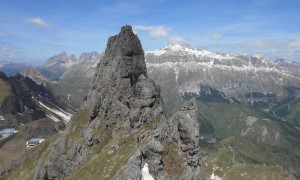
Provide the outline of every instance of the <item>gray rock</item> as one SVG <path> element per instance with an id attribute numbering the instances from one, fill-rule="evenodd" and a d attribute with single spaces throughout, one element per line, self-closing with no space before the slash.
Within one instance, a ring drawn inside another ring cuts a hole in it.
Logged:
<path id="1" fill-rule="evenodd" d="M 92 129 L 90 128 L 86 128 L 88 129 L 83 130 L 82 134 L 83 138 L 85 141 L 87 145 L 92 146 L 93 144 L 93 138 Z"/>
<path id="2" fill-rule="evenodd" d="M 74 142 L 70 141 L 66 141 L 66 139 L 62 138 L 57 141 L 54 146 L 48 157 L 44 161 L 40 161 L 37 167 L 35 179 L 39 180 L 40 179 L 59 179 L 57 180 L 63 179 L 79 164 L 83 162 L 86 158 L 87 155 L 81 144 L 77 144 Z"/>
<path id="3" fill-rule="evenodd" d="M 138 38 L 132 31 L 131 26 L 124 26 L 119 34 L 109 38 L 105 52 L 102 59 L 97 67 L 97 71 L 94 77 L 93 88 L 89 91 L 86 99 L 82 105 L 81 109 L 90 111 L 90 121 L 84 128 L 82 126 L 81 137 L 89 147 L 101 142 L 101 138 L 92 133 L 101 130 L 113 130 L 121 134 L 128 134 L 132 131 L 134 133 L 141 131 L 140 126 L 155 121 L 147 132 L 142 132 L 144 137 L 143 142 L 128 161 L 120 175 L 121 179 L 128 180 L 137 180 L 142 179 L 141 169 L 144 163 L 148 163 L 151 174 L 157 179 L 201 179 L 201 168 L 199 164 L 200 153 L 199 152 L 199 125 L 196 119 L 197 111 L 196 105 L 193 101 L 189 101 L 173 116 L 168 120 L 166 120 L 163 113 L 162 102 L 160 95 L 160 87 L 155 85 L 154 81 L 150 80 L 147 75 L 146 66 L 143 49 Z M 36 171 L 36 179 L 63 179 L 79 164 L 84 162 L 88 156 L 89 148 L 77 143 L 73 140 L 68 138 L 63 134 L 52 150 L 50 154 L 45 161 L 41 161 Z M 164 152 L 168 147 L 162 146 L 165 142 L 176 145 L 173 150 L 183 160 L 181 163 L 182 173 L 177 175 L 169 175 L 164 166 L 163 161 Z M 71 124 L 66 128 L 66 135 L 70 130 Z M 112 147 L 117 151 L 118 145 Z"/>
<path id="4" fill-rule="evenodd" d="M 101 120 L 97 120 L 95 123 L 95 128 L 98 129 L 100 128 L 101 124 Z"/>
<path id="5" fill-rule="evenodd" d="M 157 129 L 153 130 L 151 135 L 148 138 L 147 143 L 142 150 L 142 160 L 137 161 L 147 162 L 149 166 L 152 171 L 152 175 L 159 179 L 172 179 L 193 180 L 197 180 L 204 179 L 202 169 L 199 163 L 200 156 L 199 137 L 199 124 L 197 120 L 197 107 L 194 99 L 186 102 L 174 116 L 167 120 L 162 118 L 160 123 L 157 125 Z M 162 160 L 164 151 L 167 151 L 168 146 L 163 147 L 162 143 L 163 141 L 176 146 L 171 148 L 173 152 L 182 159 L 181 165 L 182 173 L 177 175 L 171 175 L 164 169 L 164 165 Z M 138 149 L 136 153 L 141 152 Z M 128 162 L 127 166 L 129 166 L 130 163 Z M 131 169 L 126 169 L 129 171 Z"/>
<path id="6" fill-rule="evenodd" d="M 195 168 L 188 166 L 183 172 L 181 175 L 181 179 L 184 180 L 197 180 L 204 179 L 202 170 L 201 170 L 200 166 L 198 166 Z"/>
<path id="7" fill-rule="evenodd" d="M 181 179 L 194 180 L 203 179 L 202 174 L 203 174 L 199 163 L 200 155 L 199 150 L 200 152 L 199 141 L 199 124 L 197 120 L 197 107 L 195 101 L 197 100 L 193 99 L 188 101 L 182 106 L 178 112 L 170 118 L 169 123 L 171 128 L 169 129 L 171 136 L 168 141 L 173 141 L 177 143 L 180 148 L 179 154 L 185 154 L 181 157 L 185 158 L 183 167 L 185 168 L 181 175 Z"/>
<path id="8" fill-rule="evenodd" d="M 149 166 L 153 167 L 152 169 L 154 170 L 155 176 L 157 173 L 158 175 L 160 171 L 163 171 L 163 164 L 162 159 L 163 147 L 161 143 L 153 138 L 152 137 L 150 141 L 142 151 L 143 153 L 143 160 L 148 162 Z"/>
<path id="9" fill-rule="evenodd" d="M 128 120 L 129 118 L 129 128 L 137 128 L 142 124 L 150 121 L 162 112 L 160 93 L 160 88 L 156 86 L 154 82 L 147 77 L 146 65 L 144 57 L 144 52 L 137 36 L 132 32 L 132 28 L 129 26 L 124 26 L 119 34 L 109 38 L 105 52 L 102 59 L 99 64 L 94 78 L 93 87 L 89 92 L 85 101 L 82 106 L 82 109 L 87 109 L 91 111 L 91 121 L 101 118 L 101 127 L 112 128 L 112 125 L 119 121 Z M 97 122 L 97 128 L 100 127 L 99 122 Z M 112 118 L 115 122 L 111 122 Z M 154 107 L 155 103 L 158 106 Z"/>
<path id="10" fill-rule="evenodd" d="M 88 146 L 92 146 L 97 143 L 101 143 L 101 137 L 97 137 L 93 132 L 99 130 L 114 129 L 122 133 L 127 133 L 133 128 L 137 128 L 144 123 L 150 122 L 159 115 L 162 114 L 162 101 L 160 97 L 160 88 L 156 86 L 154 82 L 147 77 L 146 65 L 144 57 L 144 52 L 138 37 L 133 32 L 131 26 L 124 26 L 119 34 L 109 38 L 105 52 L 97 68 L 94 78 L 92 87 L 82 105 L 81 109 L 90 111 L 90 122 L 84 127 L 82 127 L 81 136 Z M 50 154 L 45 161 L 41 161 L 39 166 L 36 170 L 36 179 L 62 179 L 68 175 L 78 164 L 84 162 L 87 155 L 84 146 L 77 144 L 71 139 L 66 140 L 65 134 L 60 139 L 52 150 Z M 142 155 L 140 151 L 129 161 L 128 170 L 124 177 L 126 179 L 141 179 L 141 165 Z M 160 145 L 155 143 L 149 146 L 149 151 L 146 151 L 149 158 L 154 158 L 158 152 L 160 156 L 162 149 Z M 66 134 L 71 130 L 67 127 Z"/>
<path id="11" fill-rule="evenodd" d="M 125 171 L 124 172 L 121 179 L 124 180 L 141 180 L 142 178 L 141 170 L 142 166 L 142 155 L 141 151 L 136 151 L 134 155 L 128 160 Z"/>

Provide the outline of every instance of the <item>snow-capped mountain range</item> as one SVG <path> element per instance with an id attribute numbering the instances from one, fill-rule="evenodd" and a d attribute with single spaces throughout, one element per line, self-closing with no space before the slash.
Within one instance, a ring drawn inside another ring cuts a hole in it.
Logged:
<path id="1" fill-rule="evenodd" d="M 290 79 L 300 80 L 300 76 L 299 72 L 300 68 L 300 64 L 293 64 L 293 69 L 287 66 L 283 66 L 283 64 L 278 62 L 270 61 L 259 55 L 255 54 L 249 57 L 245 55 L 229 54 L 214 53 L 204 50 L 191 48 L 190 46 L 179 44 L 172 44 L 160 50 L 146 52 L 146 56 L 148 67 L 152 69 L 150 72 L 157 68 L 163 68 L 165 71 L 170 70 L 174 71 L 177 86 L 178 84 L 179 72 L 183 70 L 187 73 L 192 71 L 197 72 L 204 76 L 204 79 L 199 78 L 199 82 L 195 84 L 195 82 L 191 88 L 184 87 L 183 89 L 178 86 L 180 93 L 200 93 L 199 84 L 202 83 L 207 82 L 207 85 L 212 84 L 216 79 L 219 72 L 228 72 L 228 74 L 243 74 L 260 79 L 265 75 L 271 78 L 278 77 L 275 82 L 281 84 Z M 225 82 L 221 83 L 226 87 L 233 83 L 231 82 Z M 260 73 L 268 73 L 263 75 Z M 214 74 L 214 78 L 210 76 Z M 233 76 L 231 80 L 235 80 Z M 210 82 L 207 81 L 208 77 Z M 217 71 L 212 74 L 213 71 Z"/>
<path id="2" fill-rule="evenodd" d="M 276 99 L 286 99 L 289 93 L 287 87 L 295 87 L 300 88 L 300 64 L 296 63 L 291 64 L 287 62 L 279 62 L 271 61 L 257 54 L 250 56 L 234 54 L 215 53 L 205 50 L 193 48 L 187 45 L 179 44 L 172 44 L 159 50 L 146 52 L 146 59 L 148 71 L 148 75 L 158 83 L 162 88 L 162 93 L 166 102 L 171 101 L 174 97 L 190 95 L 200 96 L 204 94 L 212 94 L 211 89 L 218 91 L 223 98 L 233 102 L 239 102 L 243 104 L 248 104 L 252 105 L 264 103 L 265 105 L 272 101 L 276 101 Z"/>
<path id="3" fill-rule="evenodd" d="M 193 48 L 187 45 L 183 44 L 170 44 L 164 48 L 154 51 L 150 51 L 146 52 L 147 63 L 153 65 L 157 64 L 170 63 L 181 63 L 196 62 L 200 65 L 205 66 L 209 68 L 215 68 L 224 69 L 228 68 L 232 70 L 239 71 L 272 71 L 276 72 L 285 73 L 284 69 L 281 66 L 282 63 L 292 63 L 294 62 L 280 61 L 276 62 L 268 60 L 262 56 L 255 54 L 251 56 L 234 54 L 215 53 L 205 50 Z"/>
<path id="4" fill-rule="evenodd" d="M 203 58 L 205 57 L 217 59 L 234 59 L 234 58 L 239 55 L 233 54 L 227 54 L 215 53 L 205 50 L 201 49 L 193 48 L 191 46 L 184 44 L 171 44 L 161 49 L 153 51 L 149 51 L 145 53 L 150 54 L 152 54 L 156 56 L 160 56 L 166 54 L 170 54 L 175 52 L 182 53 L 182 55 L 193 55 L 197 57 L 201 57 Z"/>
<path id="5" fill-rule="evenodd" d="M 298 63 L 283 61 L 271 61 L 259 55 L 255 54 L 251 56 L 235 54 L 216 53 L 201 49 L 193 48 L 184 44 L 171 44 L 161 49 L 152 51 L 145 52 L 148 74 L 157 83 L 162 86 L 162 93 L 166 102 L 175 97 L 181 97 L 191 93 L 196 96 L 200 96 L 204 94 L 211 94 L 211 89 L 218 91 L 225 99 L 232 102 L 236 101 L 244 104 L 267 103 L 272 100 L 285 98 L 289 95 L 287 87 L 300 87 L 300 64 Z M 90 53 L 83 53 L 78 60 L 74 60 L 73 56 L 66 56 L 65 52 L 49 59 L 44 67 L 45 71 L 56 72 L 60 73 L 57 78 L 56 83 L 66 84 L 72 84 L 80 86 L 84 89 L 92 83 L 93 75 L 97 64 L 102 56 L 95 51 Z M 72 97 L 82 98 L 85 91 L 81 91 Z M 65 98 L 72 96 L 72 92 L 65 92 Z M 31 75 L 25 74 L 31 78 L 39 80 Z M 46 77 L 48 73 L 41 73 Z M 77 106 L 80 104 L 78 100 Z"/>

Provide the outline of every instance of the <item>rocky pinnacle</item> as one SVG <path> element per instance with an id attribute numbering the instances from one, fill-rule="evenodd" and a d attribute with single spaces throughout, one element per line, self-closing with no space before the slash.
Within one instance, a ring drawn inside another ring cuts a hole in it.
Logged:
<path id="1" fill-rule="evenodd" d="M 144 54 L 139 38 L 133 32 L 131 26 L 126 25 L 121 28 L 121 32 L 117 35 L 109 38 L 108 41 L 104 56 L 100 61 L 97 71 L 94 78 L 93 87 L 89 92 L 82 106 L 82 109 L 89 109 L 91 112 L 91 121 L 95 121 L 97 128 L 101 126 L 111 127 L 114 123 L 109 120 L 113 119 L 116 121 L 124 121 L 123 128 L 136 127 L 147 121 L 151 121 L 151 118 L 162 112 L 162 108 L 153 111 L 154 104 L 159 104 L 160 105 L 155 107 L 161 107 L 160 93 L 160 89 L 152 80 L 148 79 Z"/>
<path id="2" fill-rule="evenodd" d="M 199 163 L 200 154 L 199 139 L 199 125 L 197 119 L 197 104 L 193 101 L 189 101 L 173 116 L 167 120 L 163 114 L 162 101 L 160 94 L 160 89 L 152 80 L 147 77 L 144 53 L 139 39 L 133 32 L 131 26 L 126 26 L 122 27 L 121 31 L 118 35 L 110 37 L 103 57 L 97 67 L 97 71 L 94 78 L 93 86 L 86 97 L 81 108 L 84 113 L 90 112 L 89 119 L 80 119 L 80 121 L 84 121 L 84 125 L 78 125 L 71 120 L 67 127 L 66 131 L 61 136 L 54 145 L 49 155 L 45 160 L 41 160 L 36 170 L 36 179 L 64 179 L 77 168 L 79 164 L 84 165 L 86 161 L 98 162 L 97 155 L 92 150 L 104 146 L 98 153 L 103 153 L 112 146 L 110 143 L 117 142 L 114 146 L 129 152 L 128 160 L 124 161 L 119 153 L 111 157 L 107 156 L 106 162 L 111 162 L 118 161 L 120 167 L 110 179 L 135 180 L 143 179 L 141 171 L 144 164 L 149 164 L 150 173 L 157 179 L 174 179 L 195 180 L 202 179 L 202 169 Z M 105 131 L 112 134 L 108 142 L 105 142 Z M 97 174 L 99 179 L 103 178 L 104 174 Z M 122 144 L 119 140 L 123 138 Z M 78 131 L 80 128 L 80 136 Z"/>

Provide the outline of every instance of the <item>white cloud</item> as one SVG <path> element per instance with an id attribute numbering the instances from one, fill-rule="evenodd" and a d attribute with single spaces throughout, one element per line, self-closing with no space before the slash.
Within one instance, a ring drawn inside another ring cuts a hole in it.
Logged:
<path id="1" fill-rule="evenodd" d="M 185 41 L 184 38 L 183 38 L 179 36 L 170 36 L 169 39 L 170 42 L 173 43 L 183 43 Z"/>
<path id="2" fill-rule="evenodd" d="M 300 39 L 296 39 L 296 40 L 291 41 L 288 45 L 289 48 L 295 48 L 300 49 Z"/>
<path id="3" fill-rule="evenodd" d="M 219 33 L 212 33 L 209 35 L 211 39 L 215 39 L 216 40 L 222 38 L 222 35 Z"/>
<path id="4" fill-rule="evenodd" d="M 155 38 L 165 37 L 169 36 L 169 29 L 163 26 L 155 26 L 141 25 L 132 26 L 134 27 L 132 28 L 136 31 L 148 31 L 150 36 L 150 37 Z"/>
<path id="5" fill-rule="evenodd" d="M 23 19 L 23 22 L 32 24 L 36 25 L 40 27 L 50 27 L 51 25 L 51 24 L 43 20 L 39 17 L 35 17 L 37 18 L 27 18 Z"/>
<path id="6" fill-rule="evenodd" d="M 0 61 L 1 59 L 4 60 L 8 60 L 16 58 L 18 58 L 19 52 L 20 54 L 19 48 L 11 46 L 6 46 L 8 47 L 0 47 Z"/>
<path id="7" fill-rule="evenodd" d="M 264 39 L 251 41 L 240 44 L 240 48 L 246 51 L 256 53 L 262 54 L 273 59 L 280 58 L 288 59 L 291 60 L 300 62 L 300 50 L 299 52 L 300 46 L 300 39 L 294 38 L 296 39 L 290 39 L 284 38 L 282 39 Z"/>
<path id="8" fill-rule="evenodd" d="M 269 39 L 267 40 L 258 40 L 246 42 L 243 46 L 248 47 L 246 48 L 250 48 L 265 49 L 276 48 L 280 46 L 286 44 L 282 41 L 280 42 L 279 40 L 275 39 Z"/>
<path id="9" fill-rule="evenodd" d="M 167 39 L 169 43 L 182 43 L 186 40 L 184 38 L 176 35 L 174 35 L 170 33 L 171 29 L 167 27 L 163 26 L 144 25 L 136 25 L 132 27 L 135 32 L 144 31 L 148 32 L 150 37 L 156 39 L 161 38 L 165 38 Z"/>

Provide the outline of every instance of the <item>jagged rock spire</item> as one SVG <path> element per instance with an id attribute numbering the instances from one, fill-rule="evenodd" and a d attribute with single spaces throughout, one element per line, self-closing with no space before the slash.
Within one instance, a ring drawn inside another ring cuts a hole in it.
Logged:
<path id="1" fill-rule="evenodd" d="M 197 108 L 195 102 L 190 102 L 181 108 L 170 120 L 166 120 L 163 114 L 162 103 L 160 95 L 160 89 L 154 82 L 147 77 L 144 53 L 138 38 L 132 31 L 131 27 L 127 25 L 123 27 L 118 35 L 109 38 L 104 55 L 97 67 L 97 72 L 95 75 L 93 87 L 89 92 L 81 108 L 90 111 L 90 120 L 84 127 L 70 124 L 64 134 L 59 139 L 53 147 L 51 152 L 46 160 L 40 161 L 39 166 L 36 170 L 36 179 L 63 179 L 69 175 L 81 163 L 87 160 L 95 161 L 93 154 L 89 154 L 93 148 L 89 146 L 104 146 L 101 150 L 109 149 L 112 145 L 102 140 L 109 137 L 101 136 L 101 132 L 108 132 L 117 134 L 122 137 L 131 141 L 135 144 L 131 137 L 143 134 L 143 143 L 140 144 L 140 135 L 137 139 L 137 147 L 128 147 L 132 155 L 126 164 L 119 159 L 108 157 L 107 161 L 115 161 L 118 159 L 123 167 L 113 176 L 125 180 L 133 180 L 142 179 L 142 165 L 148 163 L 152 174 L 157 179 L 185 179 L 190 180 L 201 179 L 202 170 L 199 164 L 199 137 L 197 120 L 196 115 Z M 73 134 L 75 129 L 80 129 L 80 140 L 72 139 L 68 134 Z M 177 174 L 170 174 L 167 168 L 171 168 L 174 164 L 178 164 L 176 168 L 180 170 Z M 125 142 L 116 144 L 125 147 L 130 146 Z M 116 136 L 114 141 L 118 143 L 120 139 Z M 180 162 L 173 158 L 175 156 L 179 158 Z M 168 152 L 172 152 L 172 156 L 168 156 Z"/>
<path id="2" fill-rule="evenodd" d="M 131 26 L 126 25 L 121 28 L 121 32 L 117 35 L 109 38 L 108 41 L 104 56 L 100 61 L 97 71 L 94 78 L 93 89 L 88 94 L 81 108 L 91 110 L 91 121 L 96 119 L 97 128 L 100 126 L 112 126 L 108 119 L 113 119 L 119 121 L 124 121 L 123 126 L 137 127 L 144 122 L 151 121 L 152 117 L 162 112 L 162 107 L 159 105 L 160 109 L 153 111 L 152 108 L 154 104 L 161 104 L 160 95 L 160 89 L 152 80 L 148 79 L 144 54 L 139 38 L 133 32 Z"/>
<path id="3" fill-rule="evenodd" d="M 144 54 L 139 38 L 133 32 L 131 26 L 126 25 L 121 28 L 121 32 L 117 35 L 109 38 L 108 41 L 104 56 L 101 61 L 98 71 L 96 75 L 98 76 L 105 75 L 102 77 L 98 77 L 101 78 L 108 83 L 114 84 L 116 80 L 121 79 L 125 80 L 130 79 L 131 83 L 127 85 L 132 85 L 136 83 L 139 77 L 142 73 L 145 76 L 147 76 Z M 97 81 L 100 79 L 94 79 Z"/>

